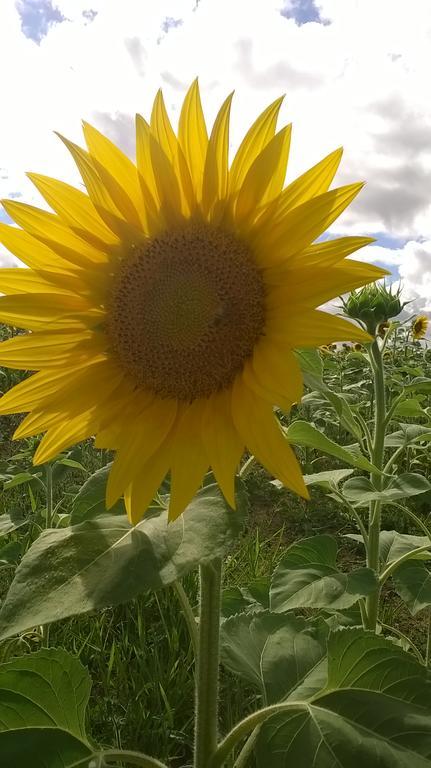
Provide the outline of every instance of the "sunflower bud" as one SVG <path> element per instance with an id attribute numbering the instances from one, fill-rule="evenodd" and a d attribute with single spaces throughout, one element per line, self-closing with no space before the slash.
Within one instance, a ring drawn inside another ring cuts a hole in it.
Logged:
<path id="1" fill-rule="evenodd" d="M 400 313 L 407 302 L 402 303 L 400 299 L 400 288 L 394 293 L 383 284 L 372 283 L 359 290 L 352 291 L 346 299 L 342 299 L 344 314 L 353 319 L 361 321 L 371 335 L 375 336 L 380 324 L 387 323 L 391 318 L 395 317 Z"/>

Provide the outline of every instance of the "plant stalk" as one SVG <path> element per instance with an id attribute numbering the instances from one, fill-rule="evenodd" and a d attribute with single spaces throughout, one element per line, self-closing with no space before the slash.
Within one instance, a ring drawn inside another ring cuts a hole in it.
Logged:
<path id="1" fill-rule="evenodd" d="M 200 605 L 199 628 L 199 644 L 196 668 L 195 736 L 194 759 L 194 768 L 208 768 L 211 757 L 217 749 L 218 727 L 218 696 L 219 674 L 219 655 L 222 564 L 220 559 L 216 559 L 209 563 L 200 565 Z"/>
<path id="2" fill-rule="evenodd" d="M 373 373 L 374 393 L 374 432 L 372 450 L 372 462 L 377 469 L 383 470 L 386 412 L 385 378 L 382 354 L 376 338 L 369 349 L 371 365 Z M 380 565 L 379 553 L 380 547 L 381 501 L 370 502 L 367 556 L 367 564 L 379 577 Z M 376 588 L 375 592 L 368 596 L 366 602 L 367 628 L 376 632 L 380 595 L 380 588 Z M 371 480 L 376 489 L 381 490 L 383 481 L 381 475 L 377 473 L 371 473 Z"/>
<path id="3" fill-rule="evenodd" d="M 46 525 L 46 529 L 50 528 L 52 524 L 53 510 L 53 486 L 52 477 L 53 473 L 51 464 L 47 464 L 46 467 Z"/>

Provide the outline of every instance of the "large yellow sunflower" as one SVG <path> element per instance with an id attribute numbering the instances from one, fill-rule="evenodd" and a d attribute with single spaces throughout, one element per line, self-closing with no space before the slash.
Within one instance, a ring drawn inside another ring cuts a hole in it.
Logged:
<path id="1" fill-rule="evenodd" d="M 97 446 L 116 450 L 106 494 L 109 507 L 123 494 L 131 522 L 138 522 L 169 470 L 171 478 L 170 518 L 177 518 L 194 495 L 210 466 L 228 502 L 234 506 L 234 476 L 245 447 L 287 487 L 307 497 L 299 466 L 274 414 L 274 405 L 286 410 L 302 396 L 302 375 L 292 350 L 298 347 L 316 347 L 339 339 L 368 340 L 366 333 L 342 319 L 315 309 L 326 300 L 381 277 L 383 270 L 345 257 L 371 241 L 364 237 L 348 237 L 312 244 L 357 195 L 361 182 L 328 191 L 343 152 L 339 149 L 284 188 L 290 141 L 290 125 L 275 132 L 281 98 L 270 105 L 249 129 L 230 166 L 228 162 L 231 95 L 222 105 L 208 138 L 197 81 L 192 84 L 184 100 L 176 136 L 168 117 L 161 92 L 155 98 L 150 123 L 136 116 L 137 164 L 132 161 L 94 127 L 83 124 L 88 151 L 63 138 L 78 167 L 88 194 L 57 180 L 38 174 L 28 174 L 54 212 L 7 200 L 3 206 L 19 227 L 0 225 L 0 241 L 30 268 L 1 270 L 0 320 L 31 331 L 0 344 L 0 364 L 37 372 L 2 397 L 1 413 L 29 412 L 15 433 L 16 439 L 45 432 L 34 458 L 36 464 L 51 460 L 61 450 L 94 434 Z"/>

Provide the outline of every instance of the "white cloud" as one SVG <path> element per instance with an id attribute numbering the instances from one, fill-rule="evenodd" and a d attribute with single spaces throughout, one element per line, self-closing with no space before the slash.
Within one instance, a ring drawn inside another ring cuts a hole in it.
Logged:
<path id="1" fill-rule="evenodd" d="M 398 267 L 406 289 L 416 290 L 426 303 L 426 244 L 431 238 L 431 103 L 426 97 L 431 60 L 429 0 L 411 0 L 407 11 L 405 4 L 386 0 L 320 0 L 314 4 L 327 24 L 303 23 L 281 16 L 282 0 L 121 0 L 56 0 L 52 4 L 66 20 L 51 26 L 38 45 L 23 35 L 18 13 L 12 1 L 0 4 L 0 60 L 7 75 L 2 81 L 3 118 L 0 124 L 0 169 L 0 197 L 20 192 L 27 201 L 41 203 L 24 174 L 31 169 L 77 183 L 78 175 L 63 146 L 53 134 L 55 129 L 80 142 L 80 118 L 93 121 L 132 153 L 133 149 L 132 120 L 136 110 L 148 115 L 155 91 L 161 84 L 174 120 L 188 83 L 199 73 L 206 112 L 211 122 L 221 101 L 233 87 L 237 91 L 233 111 L 232 143 L 233 147 L 255 115 L 282 91 L 287 94 L 281 120 L 294 123 L 289 179 L 341 144 L 346 150 L 338 179 L 340 183 L 366 178 L 368 186 L 335 226 L 336 233 L 380 233 L 410 241 L 403 249 L 393 250 L 376 246 L 365 250 L 360 258 L 373 259 Z"/>

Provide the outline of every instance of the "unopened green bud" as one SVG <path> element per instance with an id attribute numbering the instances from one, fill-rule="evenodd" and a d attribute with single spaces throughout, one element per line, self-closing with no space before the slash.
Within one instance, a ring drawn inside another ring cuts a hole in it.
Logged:
<path id="1" fill-rule="evenodd" d="M 396 317 L 400 313 L 407 302 L 402 303 L 400 299 L 401 288 L 393 294 L 391 287 L 387 288 L 385 284 L 378 283 L 374 283 L 364 287 L 361 289 L 352 291 L 346 299 L 342 299 L 344 314 L 348 317 L 362 322 L 370 334 L 375 336 L 379 325 L 386 323 L 392 318 Z"/>

